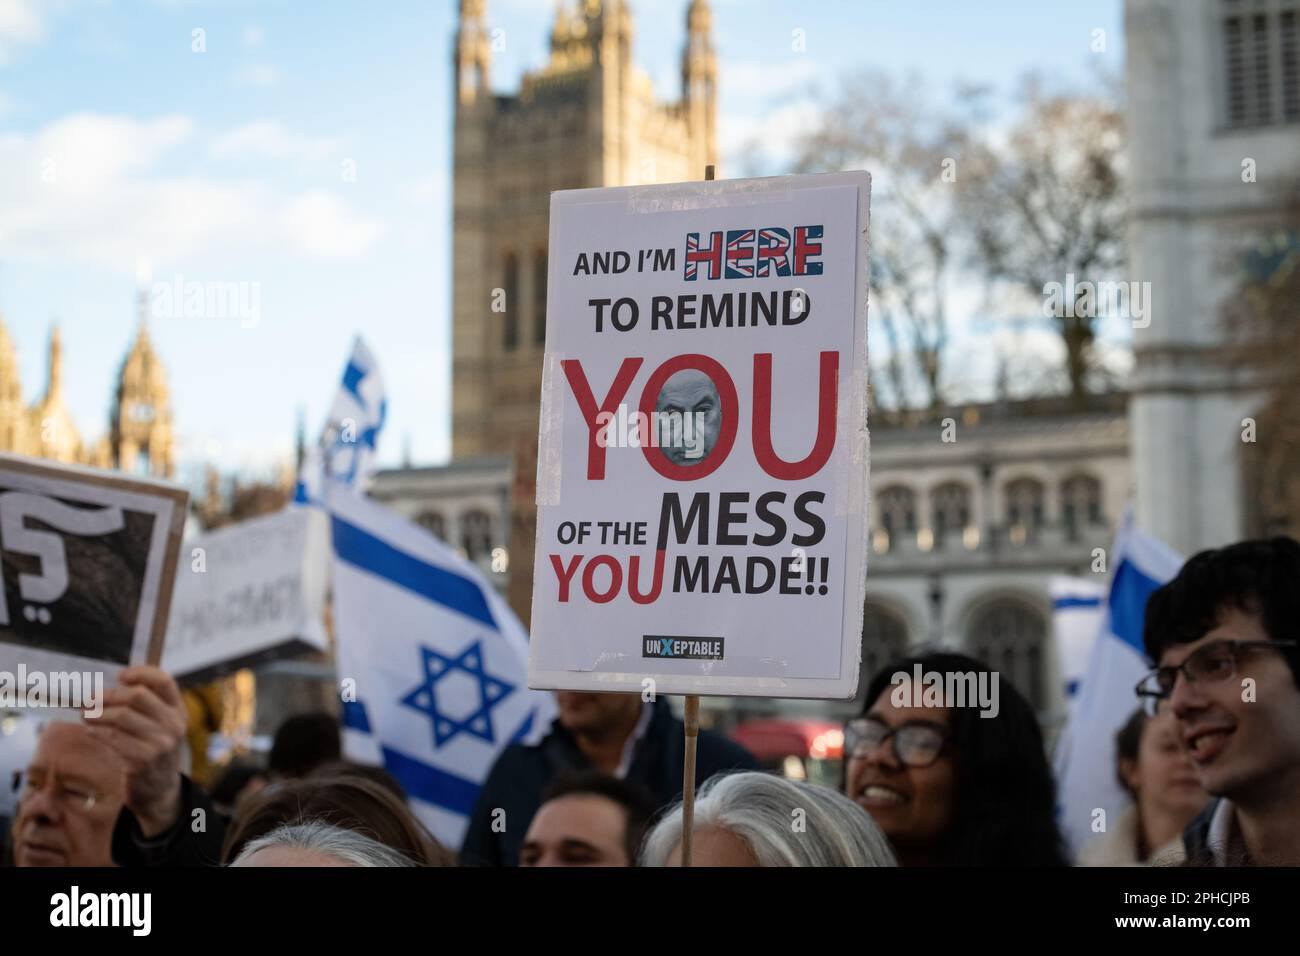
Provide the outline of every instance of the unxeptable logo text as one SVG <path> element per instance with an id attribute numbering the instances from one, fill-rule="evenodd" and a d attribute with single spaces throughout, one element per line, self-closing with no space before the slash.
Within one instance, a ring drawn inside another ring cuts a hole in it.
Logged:
<path id="1" fill-rule="evenodd" d="M 148 936 L 151 930 L 151 893 L 81 893 L 77 885 L 73 885 L 69 893 L 56 893 L 51 898 L 50 925 L 56 927 L 131 927 L 134 936 Z"/>
<path id="2" fill-rule="evenodd" d="M 703 660 L 721 660 L 724 656 L 724 638 L 687 638 L 666 636 L 646 635 L 643 638 L 643 658 Z"/>

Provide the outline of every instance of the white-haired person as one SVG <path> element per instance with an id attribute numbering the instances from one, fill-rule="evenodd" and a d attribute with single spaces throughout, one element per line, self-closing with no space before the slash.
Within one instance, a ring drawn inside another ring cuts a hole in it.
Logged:
<path id="1" fill-rule="evenodd" d="M 715 775 L 698 792 L 694 813 L 692 865 L 706 867 L 847 867 L 896 866 L 895 857 L 881 829 L 864 810 L 837 790 L 755 771 Z M 656 824 L 643 842 L 641 866 L 681 866 L 682 807 L 678 803 Z"/>
<path id="2" fill-rule="evenodd" d="M 395 849 L 354 830 L 331 825 L 318 819 L 282 826 L 246 843 L 231 865 L 235 867 L 414 867 L 416 863 Z"/>

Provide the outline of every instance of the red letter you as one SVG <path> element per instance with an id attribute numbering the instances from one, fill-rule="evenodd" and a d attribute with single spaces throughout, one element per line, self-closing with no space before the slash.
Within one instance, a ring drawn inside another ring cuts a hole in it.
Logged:
<path id="1" fill-rule="evenodd" d="M 754 387 L 752 427 L 755 456 L 759 464 L 768 475 L 779 480 L 801 480 L 814 474 L 824 466 L 834 447 L 836 428 L 836 412 L 838 385 L 838 351 L 822 351 L 820 355 L 820 370 L 817 435 L 812 450 L 802 461 L 786 462 L 777 455 L 773 447 L 771 433 L 772 379 L 772 353 L 759 353 L 754 355 Z M 807 433 L 801 427 L 799 433 Z"/>
<path id="2" fill-rule="evenodd" d="M 572 359 L 564 360 L 560 363 L 589 430 L 587 480 L 603 480 L 605 473 L 605 450 L 597 443 L 598 428 L 597 417 L 602 413 L 615 414 L 618 405 L 626 394 L 636 373 L 643 361 L 642 357 L 629 357 L 624 359 L 607 395 L 601 405 L 597 406 L 580 360 Z"/>

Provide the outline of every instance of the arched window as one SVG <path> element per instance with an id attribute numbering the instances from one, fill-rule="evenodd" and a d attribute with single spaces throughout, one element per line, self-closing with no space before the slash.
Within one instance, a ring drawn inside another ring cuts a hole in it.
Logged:
<path id="1" fill-rule="evenodd" d="M 1077 541 L 1086 527 L 1099 525 L 1103 523 L 1101 504 L 1101 485 L 1097 479 L 1086 475 L 1076 475 L 1063 482 L 1061 488 L 1062 518 L 1068 540 Z"/>
<path id="2" fill-rule="evenodd" d="M 869 601 L 865 604 L 862 641 L 862 656 L 857 697 L 859 713 L 865 704 L 866 689 L 872 678 L 886 665 L 904 656 L 908 645 L 906 626 L 901 617 L 881 605 Z"/>
<path id="3" fill-rule="evenodd" d="M 1038 611 L 1023 602 L 1007 598 L 997 598 L 981 606 L 971 617 L 967 641 L 970 653 L 1000 674 L 999 681 L 1008 681 L 1027 698 L 1036 711 L 1042 712 L 1046 707 L 1044 672 L 1046 623 Z"/>
<path id="4" fill-rule="evenodd" d="M 540 250 L 535 253 L 533 278 L 534 316 L 534 344 L 538 346 L 544 346 L 546 333 L 547 276 L 547 255 L 545 250 Z"/>
<path id="5" fill-rule="evenodd" d="M 971 523 L 971 494 L 968 486 L 955 482 L 948 482 L 935 489 L 932 495 L 933 527 L 934 541 L 936 547 L 944 547 L 946 542 L 951 539 L 960 540 L 962 533 Z"/>
<path id="6" fill-rule="evenodd" d="M 915 500 L 915 494 L 911 489 L 901 486 L 893 486 L 883 490 L 878 497 L 878 528 L 885 533 L 889 547 L 894 547 L 903 536 L 915 534 L 917 528 Z"/>
<path id="7" fill-rule="evenodd" d="M 416 519 L 416 523 L 430 532 L 441 540 L 446 541 L 446 524 L 444 516 L 436 511 L 427 511 L 420 514 Z"/>
<path id="8" fill-rule="evenodd" d="M 1044 525 L 1044 489 L 1042 484 L 1036 480 L 1028 478 L 1021 478 L 1006 484 L 1006 495 L 1007 524 L 1011 541 L 1015 544 L 1024 544 L 1036 540 Z"/>
<path id="9" fill-rule="evenodd" d="M 519 267 L 518 260 L 514 253 L 507 253 L 504 264 L 503 284 L 504 300 L 504 346 L 507 351 L 513 351 L 518 347 L 520 334 L 520 315 L 522 303 L 519 302 Z"/>
<path id="10" fill-rule="evenodd" d="M 475 562 L 485 560 L 490 556 L 493 545 L 491 517 L 483 511 L 473 510 L 463 515 L 460 520 L 462 546 L 469 560 Z"/>

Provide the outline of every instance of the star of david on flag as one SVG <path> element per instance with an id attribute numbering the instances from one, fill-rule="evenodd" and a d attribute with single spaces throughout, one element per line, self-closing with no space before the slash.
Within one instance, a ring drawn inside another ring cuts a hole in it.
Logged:
<path id="1" fill-rule="evenodd" d="M 428 715 L 432 721 L 435 746 L 440 748 L 460 733 L 466 733 L 490 744 L 495 743 L 491 719 L 491 708 L 514 690 L 514 685 L 488 675 L 483 669 L 481 641 L 477 640 L 455 658 L 421 646 L 425 681 L 401 699 L 402 704 Z M 439 711 L 437 684 L 443 678 L 458 669 L 478 681 L 480 706 L 461 720 Z"/>
<path id="2" fill-rule="evenodd" d="M 516 742 L 534 743 L 546 732 L 556 712 L 552 695 L 527 689 L 527 633 L 484 573 L 429 532 L 342 484 L 329 483 L 326 489 L 333 544 L 333 598 L 338 678 L 355 682 L 355 700 L 344 700 L 344 754 L 351 760 L 383 766 L 404 786 L 416 815 L 449 847 L 458 850 L 480 787 L 503 747 Z"/>

